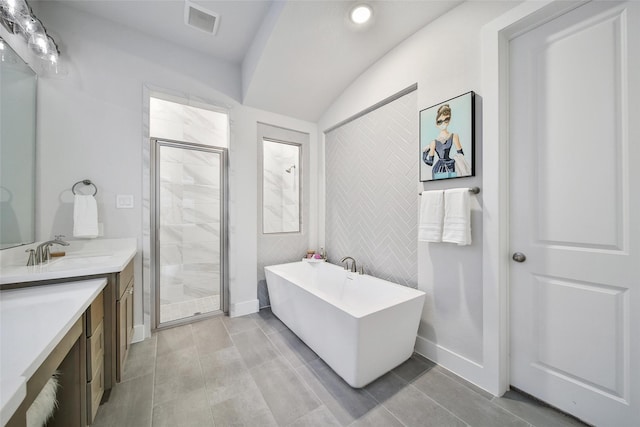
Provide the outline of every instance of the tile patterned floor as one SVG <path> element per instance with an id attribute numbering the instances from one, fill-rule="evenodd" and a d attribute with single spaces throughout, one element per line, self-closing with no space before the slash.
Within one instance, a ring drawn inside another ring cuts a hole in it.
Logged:
<path id="1" fill-rule="evenodd" d="M 497 399 L 417 354 L 402 365 L 362 389 L 352 389 L 267 309 L 254 314 L 238 318 L 219 317 L 161 331 L 146 341 L 132 345 L 121 384 L 116 386 L 107 402 L 100 407 L 94 425 L 98 427 L 191 426 L 351 426 L 355 427 L 376 426 L 392 427 L 413 426 L 528 426 L 545 427 L 584 426 L 579 422 L 512 391 Z"/>
<path id="2" fill-rule="evenodd" d="M 161 304 L 160 309 L 160 322 L 163 323 L 179 319 L 189 318 L 195 314 L 214 312 L 212 311 L 220 310 L 220 295 L 214 295 L 205 297 L 197 298 L 187 301 L 176 302 L 174 303 Z"/>

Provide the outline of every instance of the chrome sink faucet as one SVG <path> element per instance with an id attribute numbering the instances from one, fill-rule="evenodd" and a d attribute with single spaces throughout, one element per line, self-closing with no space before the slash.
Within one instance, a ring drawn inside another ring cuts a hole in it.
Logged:
<path id="1" fill-rule="evenodd" d="M 349 264 L 348 260 L 350 260 L 352 261 L 350 271 L 355 273 L 357 270 L 356 264 L 356 260 L 348 255 L 341 260 L 341 263 L 344 263 L 346 260 L 346 264 L 345 269 L 349 269 Z"/>
<path id="2" fill-rule="evenodd" d="M 57 244 L 63 246 L 69 246 L 68 242 L 62 240 L 63 235 L 56 235 L 54 240 L 47 241 L 42 243 L 43 244 L 38 245 L 35 251 L 35 259 L 34 264 L 40 264 L 45 262 L 50 259 L 50 252 L 49 248 L 54 244 Z"/>

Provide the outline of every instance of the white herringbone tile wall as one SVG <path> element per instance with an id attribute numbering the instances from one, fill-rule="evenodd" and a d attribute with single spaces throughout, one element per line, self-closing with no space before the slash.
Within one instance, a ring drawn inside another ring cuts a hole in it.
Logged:
<path id="1" fill-rule="evenodd" d="M 410 287 L 417 287 L 417 244 L 418 200 L 417 186 L 419 170 L 417 92 L 413 91 L 326 134 L 326 244 L 330 263 L 338 263 L 343 256 L 352 256 L 357 260 L 358 266 L 364 265 L 365 273 Z"/>

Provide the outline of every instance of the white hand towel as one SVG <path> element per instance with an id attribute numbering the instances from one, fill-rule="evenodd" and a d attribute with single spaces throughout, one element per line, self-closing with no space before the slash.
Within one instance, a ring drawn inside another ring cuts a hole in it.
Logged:
<path id="1" fill-rule="evenodd" d="M 98 218 L 97 203 L 95 199 L 92 195 L 75 195 L 74 200 L 74 226 L 73 233 L 74 237 L 83 238 L 93 238 L 98 237 Z"/>
<path id="2" fill-rule="evenodd" d="M 418 230 L 418 240 L 428 242 L 442 242 L 444 207 L 443 203 L 444 199 L 442 190 L 435 190 L 433 191 L 426 191 L 422 192 L 421 200 L 420 219 Z"/>
<path id="3" fill-rule="evenodd" d="M 470 210 L 470 197 L 468 188 L 461 188 L 448 190 L 444 191 L 444 221 L 442 241 L 446 242 L 455 243 L 459 245 L 471 245 Z"/>

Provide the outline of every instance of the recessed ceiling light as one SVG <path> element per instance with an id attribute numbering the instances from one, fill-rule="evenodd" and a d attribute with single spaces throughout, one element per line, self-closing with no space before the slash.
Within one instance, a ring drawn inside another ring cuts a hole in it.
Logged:
<path id="1" fill-rule="evenodd" d="M 372 16 L 373 12 L 371 6 L 364 4 L 360 4 L 351 9 L 350 17 L 353 22 L 357 24 L 363 24 L 370 20 Z"/>

